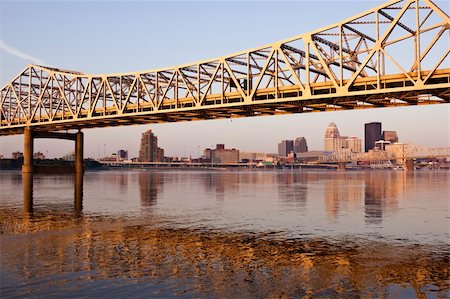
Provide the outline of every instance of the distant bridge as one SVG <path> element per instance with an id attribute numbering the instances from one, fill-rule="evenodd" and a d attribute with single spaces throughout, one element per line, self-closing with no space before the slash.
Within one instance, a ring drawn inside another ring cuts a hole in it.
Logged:
<path id="1" fill-rule="evenodd" d="M 77 140 L 76 157 L 80 156 L 83 150 L 83 136 L 80 129 L 124 125 L 257 116 L 295 113 L 450 103 L 450 17 L 430 0 L 394 0 L 330 26 L 274 43 L 222 57 L 174 67 L 133 73 L 94 75 L 52 67 L 33 65 L 27 67 L 0 90 L 0 135 L 25 134 L 24 165 L 32 162 L 33 137 L 36 131 L 50 132 L 75 129 L 79 130 L 78 135 L 68 138 Z M 62 134 L 46 134 L 55 138 L 63 138 Z"/>
<path id="2" fill-rule="evenodd" d="M 344 150 L 333 152 L 331 155 L 319 157 L 318 162 L 321 163 L 339 163 L 360 162 L 379 161 L 400 160 L 404 160 L 402 161 L 424 158 L 446 158 L 450 157 L 450 147 L 428 147 L 407 143 L 405 144 L 395 144 L 388 146 L 386 150 L 370 151 L 367 153 L 356 153 Z"/>

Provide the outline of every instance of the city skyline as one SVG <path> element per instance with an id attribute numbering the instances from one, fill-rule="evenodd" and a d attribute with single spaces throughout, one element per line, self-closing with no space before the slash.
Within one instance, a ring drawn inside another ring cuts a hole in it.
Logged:
<path id="1" fill-rule="evenodd" d="M 60 3 L 51 2 L 47 3 L 2 2 L 0 13 L 0 84 L 5 84 L 31 62 L 92 73 L 113 73 L 157 68 L 196 61 L 227 54 L 273 42 L 331 24 L 376 6 L 385 1 L 334 1 L 322 6 L 320 13 L 316 10 L 317 1 L 290 2 L 292 9 L 287 10 L 272 2 L 263 2 L 256 6 L 246 3 L 231 2 L 227 3 L 181 2 L 175 11 L 170 3 L 140 2 L 129 5 L 118 2 L 110 3 L 106 6 L 100 3 L 89 3 L 89 10 L 85 10 L 87 3 L 64 2 Z M 277 143 L 281 140 L 304 136 L 310 149 L 323 149 L 323 132 L 329 122 L 335 122 L 346 135 L 363 138 L 363 124 L 374 121 L 382 122 L 387 128 L 398 131 L 402 141 L 431 146 L 449 146 L 450 132 L 450 105 L 434 105 L 430 106 L 373 109 L 362 111 L 325 112 L 317 114 L 305 114 L 177 123 L 173 124 L 147 125 L 85 130 L 85 157 L 96 157 L 113 152 L 120 148 L 128 148 L 131 158 L 138 155 L 139 137 L 142 132 L 150 129 L 158 135 L 162 147 L 167 149 L 167 156 L 197 156 L 198 148 L 207 148 L 214 144 L 221 143 L 247 151 L 277 152 Z M 42 27 L 51 22 L 65 24 L 68 9 L 76 17 L 84 17 L 79 29 L 68 34 L 62 28 L 55 28 L 58 39 L 54 39 L 50 36 L 36 36 L 32 30 L 34 16 L 40 15 Z M 59 157 L 73 150 L 73 142 L 57 140 L 36 140 L 35 151 L 40 151 L 49 157 Z M 23 135 L 0 137 L 0 154 L 8 156 L 14 151 L 23 150 Z M 263 18 L 271 18 L 272 22 L 258 22 L 258 29 L 241 30 L 249 26 L 246 17 L 248 7 Z M 155 24 L 171 18 L 163 32 L 156 32 L 150 28 L 145 18 L 149 12 Z M 216 22 L 217 10 L 235 15 L 234 22 Z M 112 48 L 110 42 L 120 34 L 128 36 L 130 40 L 139 41 L 135 47 L 132 43 L 116 43 Z M 87 29 L 96 27 L 98 23 L 119 30 L 110 32 L 105 29 L 101 35 Z M 136 30 L 127 30 L 119 25 L 129 21 Z M 190 13 L 194 16 L 202 16 L 202 20 L 192 17 L 185 23 L 185 13 Z M 14 17 L 19 13 L 24 17 L 19 25 Z M 203 35 L 191 34 L 199 28 L 203 29 Z M 15 31 L 3 29 L 14 27 Z M 345 4 L 345 10 L 339 10 Z M 89 44 L 89 48 L 80 45 Z M 184 51 L 179 51 L 181 44 Z"/>
<path id="2" fill-rule="evenodd" d="M 139 137 L 137 143 L 137 153 L 134 155 L 132 150 L 130 155 L 130 148 L 128 142 L 128 146 L 122 145 L 118 145 L 115 149 L 108 146 L 108 150 L 106 150 L 106 144 L 98 144 L 98 147 L 96 155 L 88 156 L 86 157 L 96 159 L 108 157 L 112 155 L 117 155 L 118 151 L 122 151 L 125 150 L 129 155 L 129 159 L 139 159 L 140 157 L 139 151 L 142 141 L 142 136 L 150 131 L 154 135 L 158 142 L 162 147 L 163 151 L 173 153 L 173 149 L 167 148 L 163 145 L 165 142 L 158 137 L 158 132 L 151 129 L 144 131 L 139 131 Z M 219 145 L 223 145 L 225 143 L 217 139 L 217 143 L 204 142 L 198 145 L 195 153 L 193 147 L 187 147 L 184 145 L 184 153 L 172 154 L 167 154 L 163 157 L 176 157 L 197 158 L 204 157 L 204 151 Z M 263 153 L 273 155 L 279 155 L 280 144 L 284 141 L 294 141 L 294 139 L 299 139 L 299 136 L 288 136 L 284 139 L 276 139 L 272 146 L 275 149 L 271 151 L 265 151 L 255 145 L 251 150 L 243 149 L 238 146 L 230 146 L 230 148 L 235 148 L 243 152 L 254 153 Z M 389 134 L 395 133 L 396 141 L 402 143 L 412 143 L 417 145 L 433 147 L 432 145 L 426 144 L 421 144 L 403 140 L 401 133 L 399 134 L 397 130 L 393 130 L 393 128 L 389 128 L 390 130 L 383 130 L 380 138 L 383 139 L 384 134 L 387 133 L 387 137 L 392 138 Z M 326 139 L 323 138 L 327 133 L 331 125 L 340 126 L 331 121 L 323 130 L 320 134 L 322 139 L 322 147 L 320 148 L 311 147 L 306 145 L 308 151 L 327 151 L 326 143 Z M 373 122 L 361 124 L 362 130 L 362 136 L 354 135 L 350 137 L 344 136 L 346 138 L 358 138 L 362 143 L 360 152 L 365 152 L 364 146 L 365 138 L 365 126 Z M 10 153 L 4 153 L 0 151 L 0 157 L 9 158 L 16 153 L 22 150 L 17 150 Z M 65 142 L 71 150 L 63 155 L 69 155 L 73 150 L 70 142 Z M 60 158 L 63 156 L 48 156 L 49 154 L 48 150 L 44 153 L 49 158 Z M 307 144 L 309 144 L 308 137 L 310 134 L 306 133 L 306 135 L 301 137 L 305 139 Z M 35 144 L 35 153 L 42 153 L 37 149 Z M 41 146 L 46 145 L 45 141 L 41 142 Z M 186 150 L 191 151 L 191 154 L 186 154 Z M 382 128 L 384 128 L 384 123 L 380 121 Z M 35 143 L 39 142 L 38 138 Z M 292 145 L 294 150 L 294 142 Z M 0 149 L 2 145 L 0 142 Z"/>

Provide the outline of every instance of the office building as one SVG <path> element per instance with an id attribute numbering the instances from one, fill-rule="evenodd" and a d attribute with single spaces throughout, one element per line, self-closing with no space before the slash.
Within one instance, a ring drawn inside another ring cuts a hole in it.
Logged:
<path id="1" fill-rule="evenodd" d="M 399 142 L 398 136 L 396 131 L 383 131 L 383 140 L 385 141 L 389 141 L 391 143 L 395 143 Z"/>
<path id="2" fill-rule="evenodd" d="M 341 143 L 342 143 L 341 147 L 345 149 L 349 149 L 352 152 L 357 153 L 361 152 L 362 146 L 362 141 L 360 138 L 354 137 L 344 137 L 346 138 L 341 138 Z"/>
<path id="3" fill-rule="evenodd" d="M 362 140 L 356 137 L 341 136 L 337 127 L 335 123 L 330 123 L 327 128 L 325 135 L 325 151 L 333 152 L 342 150 L 343 149 L 348 149 L 353 152 L 361 152 Z"/>
<path id="4" fill-rule="evenodd" d="M 128 160 L 128 152 L 129 151 L 125 150 L 122 149 L 117 151 L 117 156 L 120 161 Z"/>
<path id="5" fill-rule="evenodd" d="M 210 148 L 205 149 L 204 155 L 206 159 L 208 159 L 213 163 L 238 163 L 239 161 L 239 150 L 233 149 L 226 149 L 224 144 L 217 144 L 215 149 L 208 149 Z"/>
<path id="6" fill-rule="evenodd" d="M 158 147 L 158 139 L 156 135 L 150 130 L 142 133 L 139 154 L 139 162 L 161 162 L 164 157 L 164 150 Z"/>
<path id="7" fill-rule="evenodd" d="M 375 147 L 375 142 L 383 139 L 381 127 L 382 126 L 380 122 L 372 122 L 370 123 L 366 123 L 365 126 L 365 152 L 367 152 Z"/>
<path id="8" fill-rule="evenodd" d="M 325 151 L 336 151 L 340 149 L 341 147 L 341 140 L 339 131 L 335 123 L 331 122 L 328 126 L 325 133 L 325 142 L 324 140 L 325 147 Z"/>
<path id="9" fill-rule="evenodd" d="M 279 143 L 278 146 L 278 156 L 281 157 L 287 157 L 289 154 L 290 153 L 294 151 L 294 141 L 292 140 L 284 140 Z"/>
<path id="10" fill-rule="evenodd" d="M 307 152 L 308 150 L 307 142 L 305 138 L 303 137 L 299 137 L 295 139 L 294 144 L 294 150 L 293 150 L 296 154 L 299 153 Z"/>

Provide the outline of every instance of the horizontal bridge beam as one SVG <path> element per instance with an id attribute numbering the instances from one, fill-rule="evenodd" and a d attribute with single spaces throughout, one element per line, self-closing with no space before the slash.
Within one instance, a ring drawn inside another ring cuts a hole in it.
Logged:
<path id="1" fill-rule="evenodd" d="M 77 133 L 54 132 L 42 131 L 33 131 L 33 138 L 41 138 L 56 139 L 60 139 L 76 141 L 76 139 Z"/>

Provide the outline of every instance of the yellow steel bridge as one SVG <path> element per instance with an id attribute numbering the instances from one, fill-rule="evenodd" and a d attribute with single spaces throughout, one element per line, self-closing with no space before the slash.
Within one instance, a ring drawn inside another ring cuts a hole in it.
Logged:
<path id="1" fill-rule="evenodd" d="M 36 131 L 52 131 L 136 124 L 170 122 L 297 113 L 414 105 L 450 103 L 450 19 L 446 12 L 429 0 L 394 0 L 338 23 L 282 41 L 222 57 L 174 67 L 133 73 L 94 75 L 37 65 L 29 65 L 22 72 L 3 87 L 0 92 L 0 135 L 22 134 L 26 128 Z"/>

